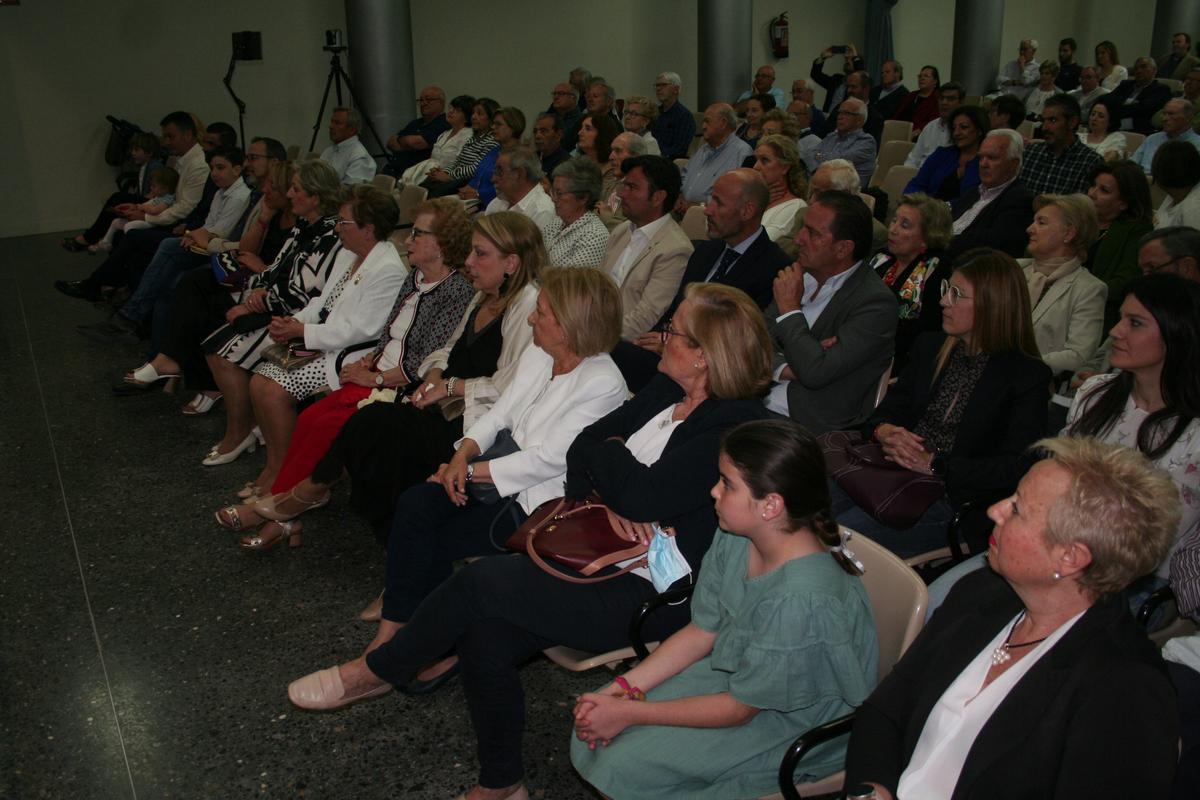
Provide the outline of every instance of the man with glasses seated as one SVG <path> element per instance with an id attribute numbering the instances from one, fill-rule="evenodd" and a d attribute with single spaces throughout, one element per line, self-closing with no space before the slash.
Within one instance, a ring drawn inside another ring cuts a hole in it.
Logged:
<path id="1" fill-rule="evenodd" d="M 559 120 L 559 128 L 563 131 L 560 144 L 562 148 L 569 152 L 574 149 L 577 142 L 578 132 L 583 116 L 583 110 L 579 108 L 580 91 L 569 82 L 562 82 L 554 86 L 551 93 L 552 102 L 546 113 L 553 113 Z"/>
<path id="2" fill-rule="evenodd" d="M 684 158 L 688 157 L 688 151 L 696 133 L 696 125 L 693 113 L 679 101 L 681 82 L 680 76 L 674 72 L 665 72 L 658 75 L 653 85 L 659 105 L 659 117 L 651 123 L 650 129 L 660 148 L 663 156 L 669 159 Z"/>
<path id="3" fill-rule="evenodd" d="M 446 101 L 445 92 L 438 86 L 427 86 L 420 91 L 417 102 L 420 116 L 414 119 L 389 139 L 386 146 L 390 154 L 388 162 L 382 170 L 383 174 L 399 176 L 408 168 L 431 157 L 433 145 L 441 134 L 451 127 L 444 113 Z"/>

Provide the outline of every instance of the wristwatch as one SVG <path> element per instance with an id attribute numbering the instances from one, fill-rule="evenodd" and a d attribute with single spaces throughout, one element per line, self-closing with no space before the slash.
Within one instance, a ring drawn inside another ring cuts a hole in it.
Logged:
<path id="1" fill-rule="evenodd" d="M 465 478 L 466 482 L 472 482 L 474 473 L 474 465 L 475 464 L 471 463 L 467 465 Z"/>
<path id="2" fill-rule="evenodd" d="M 382 372 L 377 373 L 374 383 L 376 387 L 383 388 L 385 381 L 384 376 Z"/>

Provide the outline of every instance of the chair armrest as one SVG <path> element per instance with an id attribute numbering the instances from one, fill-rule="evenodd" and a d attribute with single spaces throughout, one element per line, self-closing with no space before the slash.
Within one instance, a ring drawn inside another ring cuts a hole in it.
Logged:
<path id="1" fill-rule="evenodd" d="M 1148 626 L 1155 611 L 1161 606 L 1176 599 L 1173 591 L 1168 584 L 1156 590 L 1150 594 L 1137 610 L 1135 617 L 1138 624 L 1144 627 Z"/>
<path id="2" fill-rule="evenodd" d="M 778 779 L 781 794 L 787 800 L 802 800 L 795 787 L 794 774 L 802 759 L 813 747 L 840 736 L 849 733 L 852 729 L 855 715 L 853 712 L 809 730 L 796 739 L 785 753 L 781 762 Z"/>
<path id="3" fill-rule="evenodd" d="M 961 529 L 963 518 L 973 507 L 971 501 L 967 501 L 957 508 L 947 530 L 947 544 L 951 554 L 951 559 L 954 564 L 962 562 L 970 550 L 963 537 Z"/>
<path id="4" fill-rule="evenodd" d="M 694 588 L 694 584 L 688 584 L 682 587 L 661 593 L 643 603 L 634 614 L 630 622 L 629 631 L 629 638 L 633 648 L 639 659 L 643 660 L 650 655 L 643 638 L 642 628 L 647 617 L 663 605 L 670 604 L 689 598 Z"/>

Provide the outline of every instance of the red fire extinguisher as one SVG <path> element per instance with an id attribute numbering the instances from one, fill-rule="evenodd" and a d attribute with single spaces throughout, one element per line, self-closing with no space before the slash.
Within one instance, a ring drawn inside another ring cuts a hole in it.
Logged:
<path id="1" fill-rule="evenodd" d="M 788 39 L 788 32 L 789 24 L 787 18 L 787 11 L 779 15 L 770 22 L 769 29 L 769 35 L 773 53 L 776 58 L 785 58 L 789 56 Z"/>

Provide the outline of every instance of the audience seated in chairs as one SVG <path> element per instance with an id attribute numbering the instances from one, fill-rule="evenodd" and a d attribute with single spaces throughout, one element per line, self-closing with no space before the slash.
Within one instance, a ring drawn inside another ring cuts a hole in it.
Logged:
<path id="1" fill-rule="evenodd" d="M 613 140 L 602 186 L 602 197 L 595 210 L 610 231 L 626 220 L 626 214 L 622 206 L 620 195 L 623 176 L 622 163 L 627 159 L 647 154 L 646 149 L 646 139 L 631 132 L 627 131 L 616 136 Z"/>
<path id="2" fill-rule="evenodd" d="M 1099 154 L 1079 140 L 1077 132 L 1080 121 L 1080 110 L 1075 100 L 1064 94 L 1056 94 L 1046 101 L 1042 123 L 1043 140 L 1032 142 L 1025 148 L 1020 178 L 1027 189 L 1035 194 L 1068 194 L 1085 191 L 1088 186 L 1088 175 L 1091 169 L 1103 160 Z"/>
<path id="3" fill-rule="evenodd" d="M 553 172 L 551 197 L 554 203 L 556 218 L 548 224 L 545 233 L 548 263 L 553 266 L 599 266 L 604 258 L 609 231 L 594 210 L 602 195 L 602 173 L 597 163 L 587 156 L 576 156 L 560 164 Z M 589 134 L 581 130 L 581 139 L 586 139 Z"/>
<path id="4" fill-rule="evenodd" d="M 554 203 L 542 187 L 543 174 L 540 161 L 535 153 L 526 146 L 518 146 L 499 153 L 493 172 L 493 182 L 498 196 L 487 205 L 484 213 L 489 214 L 510 210 L 528 216 L 544 232 L 555 219 Z"/>
<path id="5" fill-rule="evenodd" d="M 937 149 L 925 159 L 917 173 L 904 189 L 905 194 L 922 193 L 948 202 L 960 198 L 973 188 L 979 185 L 979 153 L 981 144 L 988 131 L 988 123 L 985 113 L 978 106 L 959 106 L 950 112 L 946 123 L 950 131 L 950 144 Z"/>
<path id="6" fill-rule="evenodd" d="M 130 157 L 138 169 L 137 176 L 131 191 L 120 191 L 112 194 L 105 200 L 95 221 L 86 231 L 63 239 L 61 245 L 69 251 L 76 252 L 96 246 L 106 235 L 112 222 L 122 219 L 115 209 L 119 205 L 145 203 L 150 197 L 151 184 L 154 172 L 165 165 L 161 155 L 163 148 L 158 138 L 151 132 L 139 131 L 130 138 Z"/>
<path id="7" fill-rule="evenodd" d="M 940 148 L 954 144 L 951 114 L 965 103 L 965 89 L 961 83 L 951 81 L 941 86 L 938 95 L 938 118 L 927 124 L 920 132 L 904 163 L 908 166 L 921 168 L 932 153 Z M 1021 123 L 1019 117 L 1014 125 Z M 988 127 L 984 125 L 985 133 Z"/>
<path id="8" fill-rule="evenodd" d="M 543 176 L 544 188 L 549 186 L 548 177 L 558 165 L 568 158 L 569 154 L 563 146 L 565 132 L 560 117 L 552 112 L 547 112 L 540 115 L 535 122 L 533 129 L 533 141 L 536 152 L 541 162 L 541 169 Z"/>
<path id="9" fill-rule="evenodd" d="M 584 117 L 580 126 L 576 150 L 571 155 L 587 157 L 601 169 L 602 181 L 609 190 L 615 185 L 612 168 L 609 162 L 613 142 L 622 131 L 619 125 L 611 115 L 604 113 L 600 114 L 590 114 Z M 607 195 L 602 186 L 602 197 Z"/>
<path id="10" fill-rule="evenodd" d="M 1080 368 L 1091 358 L 1101 342 L 1107 289 L 1104 282 L 1082 267 L 1082 262 L 1099 233 L 1095 207 L 1085 195 L 1041 195 L 1034 202 L 1034 220 L 1029 229 L 1029 251 L 1033 258 L 1019 260 L 1029 285 L 1034 332 L 1041 357 L 1054 374 L 1071 373 Z"/>
<path id="11" fill-rule="evenodd" d="M 815 151 L 814 157 L 818 165 L 837 158 L 847 160 L 855 166 L 860 178 L 860 189 L 866 187 L 874 171 L 877 154 L 877 146 L 875 140 L 862 129 L 868 117 L 866 104 L 856 98 L 848 98 L 839 106 L 836 118 L 835 129 L 825 137 Z"/>
<path id="12" fill-rule="evenodd" d="M 1115 128 L 1116 119 L 1110 99 L 1101 96 L 1092 103 L 1087 117 L 1088 123 L 1087 128 L 1077 131 L 1077 136 L 1081 142 L 1098 153 L 1106 161 L 1112 161 L 1129 156 L 1127 141 L 1125 134 Z"/>
<path id="13" fill-rule="evenodd" d="M 322 294 L 337 263 L 341 248 L 337 233 L 338 210 L 342 201 L 343 189 L 333 168 L 320 159 L 299 162 L 289 194 L 298 220 L 290 242 L 286 243 L 275 263 L 252 282 L 240 302 L 226 313 L 227 323 L 208 336 L 202 344 L 209 367 L 224 398 L 227 415 L 225 434 L 202 462 L 210 466 L 228 463 L 255 447 L 257 440 L 249 391 L 250 373 L 263 360 L 262 351 L 273 344 L 271 325 L 278 326 Z M 135 375 L 136 379 L 150 383 L 163 377 L 156 374 Z"/>
<path id="14" fill-rule="evenodd" d="M 1096 66 L 1083 66 L 1080 72 L 1080 83 L 1078 88 L 1067 91 L 1069 95 L 1077 100 L 1081 108 L 1081 115 L 1085 118 L 1089 118 L 1091 109 L 1096 100 L 1109 93 L 1109 89 L 1100 85 L 1100 75 Z M 1120 125 L 1114 120 L 1110 120 L 1110 128 L 1116 130 Z"/>
<path id="15" fill-rule="evenodd" d="M 1162 111 L 1162 130 L 1150 135 L 1140 144 L 1131 157 L 1148 174 L 1152 172 L 1153 161 L 1159 147 L 1170 141 L 1181 141 L 1189 143 L 1200 150 L 1200 135 L 1192 127 L 1191 121 L 1196 108 L 1195 104 L 1182 98 L 1174 98 L 1165 104 Z"/>
<path id="16" fill-rule="evenodd" d="M 894 373 L 899 374 L 908 360 L 908 353 L 919 333 L 942 330 L 942 310 L 940 302 L 941 281 L 949 277 L 950 269 L 943 255 L 952 238 L 950 213 L 946 205 L 924 194 L 904 194 L 900 200 L 888 234 L 888 247 L 874 256 L 868 264 L 897 297 L 899 304 L 899 321 L 896 334 Z"/>
<path id="17" fill-rule="evenodd" d="M 424 358 L 411 376 L 406 366 L 399 389 L 412 391 L 393 402 L 372 402 L 344 417 L 331 407 L 332 399 L 301 416 L 302 436 L 285 459 L 275 484 L 278 493 L 263 502 L 252 498 L 245 504 L 218 512 L 218 523 L 237 531 L 268 518 L 283 523 L 327 502 L 330 487 L 348 473 L 352 489 L 350 507 L 370 522 L 380 543 L 385 544 L 398 493 L 428 478 L 457 441 L 493 404 L 514 379 L 519 358 L 533 335 L 527 321 L 536 304 L 536 278 L 545 265 L 545 253 L 540 234 L 530 219 L 515 212 L 500 212 L 476 218 L 465 272 L 477 291 L 447 342 Z M 337 430 L 309 430 L 326 420 Z M 401 380 L 394 367 L 383 383 Z M 442 321 L 428 323 L 437 331 Z M 419 375 L 415 390 L 410 382 Z M 381 372 L 369 382 L 378 382 Z"/>
<path id="18" fill-rule="evenodd" d="M 1144 55 L 1135 61 L 1132 79 L 1121 81 L 1119 85 L 1113 87 L 1110 97 L 1114 104 L 1117 114 L 1121 121 L 1120 128 L 1130 129 L 1148 136 L 1154 132 L 1150 122 L 1153 115 L 1162 108 L 1171 97 L 1171 89 L 1156 80 L 1157 68 L 1154 59 Z"/>
<path id="19" fill-rule="evenodd" d="M 678 101 L 681 88 L 681 78 L 676 72 L 664 72 L 657 76 L 654 83 L 655 94 L 659 104 L 658 118 L 651 124 L 651 130 L 660 147 L 662 156 L 672 159 L 687 157 L 696 132 L 696 124 L 692 112 Z"/>
<path id="20" fill-rule="evenodd" d="M 1117 49 L 1113 42 L 1106 40 L 1096 45 L 1094 53 L 1096 67 L 1101 86 L 1111 92 L 1118 88 L 1120 84 L 1128 79 L 1128 70 L 1120 64 Z"/>
<path id="21" fill-rule="evenodd" d="M 619 287 L 622 305 L 621 339 L 632 340 L 645 333 L 662 317 L 679 288 L 693 245 L 670 213 L 678 197 L 680 186 L 679 170 L 673 163 L 661 156 L 639 156 L 623 161 L 624 178 L 618 190 L 622 207 L 628 219 L 617 227 L 608 239 L 600 268 Z"/>
<path id="22" fill-rule="evenodd" d="M 492 134 L 496 144 L 481 160 L 467 184 L 458 190 L 458 197 L 465 201 L 477 201 L 479 209 L 486 209 L 496 196 L 496 191 L 493 182 L 493 173 L 499 154 L 519 146 L 525 127 L 525 116 L 519 109 L 512 107 L 502 107 L 494 114 L 491 126 Z"/>
<path id="23" fill-rule="evenodd" d="M 950 203 L 954 220 L 953 229 L 955 236 L 947 255 L 952 258 L 970 249 L 981 246 L 994 247 L 1017 258 L 1024 254 L 1028 240 L 1027 230 L 1032 220 L 1032 195 L 1019 178 L 1023 151 L 1022 139 L 1016 131 L 1009 129 L 991 130 L 980 147 L 980 185 Z"/>
<path id="24" fill-rule="evenodd" d="M 857 712 L 846 763 L 847 785 L 871 782 L 878 798 L 933 797 L 1012 798 L 1069 794 L 1112 798 L 1168 796 L 1178 754 L 1179 734 L 1175 695 L 1155 648 L 1129 615 L 1119 590 L 1161 562 L 1179 521 L 1175 485 L 1141 455 L 1119 446 L 1072 438 L 1043 442 L 1051 457 L 1037 463 L 1021 481 L 1014 496 L 994 504 L 988 514 L 996 524 L 989 548 L 990 567 L 962 580 L 892 671 Z"/>
<path id="25" fill-rule="evenodd" d="M 922 67 L 918 75 L 917 90 L 908 93 L 901 101 L 892 119 L 913 122 L 913 134 L 919 134 L 926 125 L 936 120 L 939 115 L 939 95 L 940 75 L 936 67 L 929 65 Z"/>
<path id="26" fill-rule="evenodd" d="M 329 125 L 329 134 L 332 144 L 321 152 L 321 160 L 332 166 L 342 184 L 353 185 L 370 182 L 376 173 L 376 162 L 358 137 L 362 124 L 361 112 L 350 108 L 340 107 L 334 109 L 331 115 Z"/>
<path id="27" fill-rule="evenodd" d="M 800 158 L 794 139 L 778 134 L 764 134 L 755 150 L 754 168 L 765 180 L 769 193 L 769 201 L 762 215 L 762 224 L 771 240 L 777 241 L 795 234 L 797 212 L 807 204 L 802 198 L 807 195 L 804 165 Z"/>
<path id="28" fill-rule="evenodd" d="M 357 361 L 344 360 L 338 377 L 339 387 L 300 414 L 281 464 L 270 461 L 255 481 L 248 483 L 242 493 L 249 499 L 243 507 L 225 509 L 217 515 L 232 528 L 246 527 L 260 518 L 255 508 L 261 494 L 273 495 L 271 510 L 285 515 L 305 499 L 289 494 L 296 484 L 309 477 L 342 428 L 363 402 L 388 402 L 389 398 L 406 395 L 418 386 L 419 366 L 434 351 L 443 347 L 475 292 L 461 269 L 470 247 L 471 227 L 460 203 L 449 198 L 437 198 L 420 205 L 406 244 L 410 269 L 372 353 Z M 280 532 L 274 529 L 250 541 L 274 543 Z"/>
<path id="29" fill-rule="evenodd" d="M 988 109 L 988 115 L 990 130 L 1009 129 L 1016 130 L 1023 123 L 1025 115 L 1023 103 L 1016 96 L 1005 94 L 994 99 Z"/>
<path id="30" fill-rule="evenodd" d="M 454 194 L 474 176 L 480 162 L 497 144 L 491 130 L 494 117 L 500 106 L 495 100 L 487 97 L 475 98 L 470 115 L 471 138 L 464 143 L 453 165 L 448 168 L 434 167 L 428 171 L 426 179 L 420 185 L 426 188 L 429 197 L 439 197 Z"/>
<path id="31" fill-rule="evenodd" d="M 717 179 L 729 171 L 741 167 L 754 151 L 746 143 L 735 135 L 737 119 L 731 106 L 725 103 L 713 103 L 704 112 L 701 134 L 704 142 L 689 159 L 684 171 L 681 198 L 676 208 L 681 214 L 689 206 L 706 202 Z"/>
<path id="32" fill-rule="evenodd" d="M 566 499 L 581 500 L 594 492 L 608 506 L 614 521 L 629 540 L 648 541 L 656 527 L 673 534 L 661 543 L 684 569 L 663 571 L 655 579 L 643 568 L 588 586 L 576 585 L 544 570 L 524 555 L 484 558 L 456 571 L 405 620 L 386 619 L 366 656 L 303 678 L 289 686 L 289 698 L 302 708 L 333 709 L 388 691 L 393 685 L 404 685 L 425 665 L 454 649 L 461 661 L 464 687 L 479 742 L 479 786 L 501 797 L 523 797 L 521 748 L 523 707 L 518 667 L 533 654 L 556 642 L 597 653 L 627 644 L 629 618 L 636 608 L 666 589 L 691 584 L 718 526 L 710 493 L 717 481 L 719 440 L 737 424 L 765 416 L 758 398 L 769 380 L 770 346 L 760 311 L 748 297 L 733 288 L 693 284 L 668 329 L 660 378 L 612 413 L 583 430 L 568 451 Z M 645 622 L 646 636 L 661 640 L 687 623 L 689 614 L 684 604 L 665 605 Z M 555 567 L 569 577 L 577 577 L 565 567 Z"/>
<path id="33" fill-rule="evenodd" d="M 946 493 L 932 503 L 913 526 L 902 530 L 885 525 L 835 483 L 831 486 L 834 514 L 840 522 L 906 558 L 943 546 L 953 514 L 966 503 L 989 502 L 1012 491 L 1021 473 L 1023 453 L 1046 429 L 1050 372 L 1039 360 L 1031 323 L 1029 294 L 1020 269 L 1011 257 L 994 250 L 978 249 L 962 255 L 949 279 L 942 282 L 943 333 L 923 333 L 912 346 L 909 363 L 862 430 L 882 445 L 884 453 L 902 468 L 942 479 Z"/>
<path id="34" fill-rule="evenodd" d="M 469 111 L 460 115 L 456 125 L 450 119 L 452 112 L 447 113 L 445 91 L 439 87 L 431 85 L 421 89 L 417 98 L 419 115 L 387 140 L 388 159 L 380 173 L 399 178 L 419 164 L 432 158 L 442 166 L 447 167 L 445 145 L 463 130 Z M 439 144 L 444 148 L 439 156 L 434 153 Z M 420 183 L 408 179 L 407 183 Z M 447 159 L 452 164 L 453 155 Z M 460 136 L 458 148 L 463 140 Z"/>
<path id="35" fill-rule="evenodd" d="M 571 758 L 583 778 L 607 796 L 630 798 L 681 796 L 700 798 L 759 797 L 773 792 L 784 751 L 797 735 L 851 711 L 865 699 L 875 682 L 878 651 L 871 611 L 859 568 L 846 556 L 823 482 L 823 460 L 818 443 L 795 422 L 777 420 L 746 423 L 731 431 L 722 444 L 720 478 L 712 490 L 720 526 L 705 557 L 691 602 L 692 620 L 636 667 L 597 691 L 582 695 L 576 703 Z M 838 771 L 844 757 L 837 747 L 804 764 L 807 772 L 820 776 Z"/>
<path id="36" fill-rule="evenodd" d="M 398 182 L 410 185 L 421 185 L 435 167 L 447 171 L 452 169 L 464 146 L 473 137 L 473 129 L 468 125 L 476 100 L 468 95 L 459 95 L 451 100 L 444 116 L 447 127 L 443 129 L 432 144 L 427 157 L 407 167 L 399 173 Z M 417 137 L 424 141 L 424 133 L 416 132 L 404 137 L 415 143 Z M 393 160 L 382 169 L 385 174 L 394 174 Z"/>
<path id="37" fill-rule="evenodd" d="M 1174 141 L 1163 143 L 1155 154 L 1152 170 L 1153 184 L 1163 190 L 1167 196 L 1154 213 L 1154 227 L 1184 226 L 1200 228 L 1200 150 L 1186 142 Z"/>
<path id="38" fill-rule="evenodd" d="M 759 140 L 762 136 L 762 123 L 764 115 L 768 112 L 776 108 L 775 99 L 768 93 L 752 95 L 744 101 L 746 121 L 739 126 L 735 132 L 737 136 L 753 149 L 757 146 Z"/>
<path id="39" fill-rule="evenodd" d="M 1104 330 L 1111 328 L 1118 318 L 1118 311 L 1128 283 L 1141 275 L 1137 258 L 1140 241 L 1152 230 L 1152 211 L 1149 184 L 1141 170 L 1130 161 L 1122 160 L 1097 165 L 1090 173 L 1091 185 L 1087 193 L 1096 211 L 1100 236 L 1090 249 L 1085 263 L 1090 272 L 1105 283 L 1107 290 Z"/>
<path id="40" fill-rule="evenodd" d="M 773 284 L 773 302 L 765 311 L 776 352 L 776 383 L 767 401 L 770 410 L 790 416 L 814 433 L 844 429 L 865 419 L 873 408 L 879 381 L 892 359 L 897 321 L 897 299 L 865 262 L 870 254 L 872 216 L 861 199 L 846 192 L 824 191 L 806 210 L 804 226 L 795 238 L 799 251 L 796 264 L 781 271 Z"/>
<path id="41" fill-rule="evenodd" d="M 660 147 L 652 132 L 652 128 L 658 117 L 659 111 L 658 106 L 647 97 L 636 95 L 626 98 L 624 107 L 622 120 L 625 132 L 632 134 L 644 140 L 645 146 L 645 154 L 652 155 L 662 155 Z"/>

